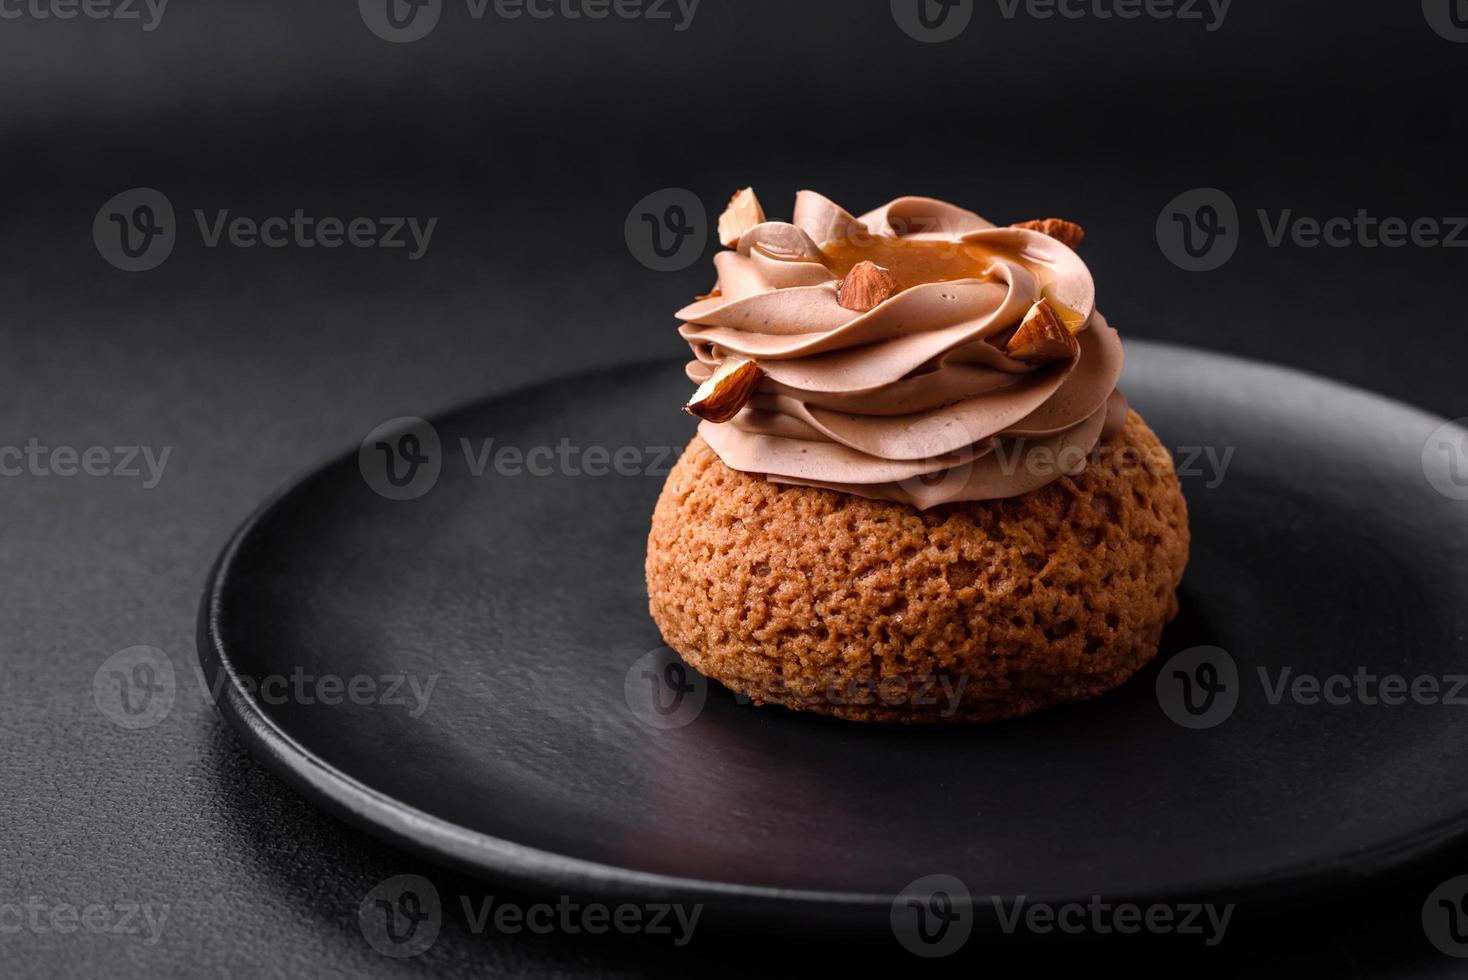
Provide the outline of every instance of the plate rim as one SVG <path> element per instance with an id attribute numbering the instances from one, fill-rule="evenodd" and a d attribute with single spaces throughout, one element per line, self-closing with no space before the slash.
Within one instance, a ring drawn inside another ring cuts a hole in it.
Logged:
<path id="1" fill-rule="evenodd" d="M 786 921 L 791 914 L 835 923 L 886 917 L 899 893 L 833 891 L 747 884 L 644 871 L 561 854 L 470 829 L 410 805 L 334 767 L 279 727 L 242 684 L 223 633 L 222 605 L 241 552 L 277 508 L 335 467 L 349 464 L 356 452 L 350 449 L 309 467 L 270 493 L 231 534 L 206 576 L 197 622 L 197 656 L 211 701 L 256 758 L 314 805 L 378 839 L 429 860 L 476 877 L 503 881 L 533 894 L 564 893 L 602 898 L 693 902 L 736 915 Z M 1134 894 L 1106 893 L 1105 899 L 1146 905 L 1225 898 L 1263 902 L 1363 885 L 1367 879 L 1420 862 L 1468 837 L 1468 809 L 1456 815 L 1359 849 L 1239 876 L 1204 878 L 1184 891 L 1142 890 Z M 1298 369 L 1211 350 L 1135 338 L 1128 345 L 1164 356 L 1185 356 L 1252 371 L 1266 371 L 1370 401 L 1377 408 L 1415 416 L 1426 426 L 1443 421 L 1432 413 L 1384 395 Z M 501 401 L 576 379 L 682 363 L 670 358 L 654 358 L 557 375 L 524 387 L 507 389 L 430 414 L 431 420 L 444 421 L 487 402 Z M 970 893 L 977 925 L 993 922 L 994 903 L 1010 905 L 1020 896 Z M 1089 901 L 1093 896 L 1026 896 L 1025 902 L 1057 905 Z"/>

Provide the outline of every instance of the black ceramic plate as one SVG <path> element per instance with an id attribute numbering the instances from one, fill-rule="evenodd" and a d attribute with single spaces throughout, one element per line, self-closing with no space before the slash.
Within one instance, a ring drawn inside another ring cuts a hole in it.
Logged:
<path id="1" fill-rule="evenodd" d="M 868 727 L 740 704 L 728 691 L 700 680 L 677 703 L 646 606 L 642 567 L 649 516 L 671 457 L 693 428 L 677 410 L 689 387 L 676 363 L 617 369 L 478 403 L 406 434 L 386 432 L 284 491 L 244 525 L 213 570 L 201 617 L 201 659 L 223 712 L 254 750 L 314 801 L 392 841 L 447 862 L 547 892 L 692 899 L 714 907 L 817 916 L 886 911 L 896 893 L 922 875 L 954 875 L 976 895 L 1159 898 L 1335 885 L 1430 852 L 1468 827 L 1468 744 L 1461 705 L 1431 702 L 1422 684 L 1439 684 L 1439 702 L 1468 698 L 1451 678 L 1468 670 L 1462 601 L 1468 590 L 1468 482 L 1453 466 L 1463 432 L 1394 402 L 1285 370 L 1133 340 L 1124 389 L 1177 456 L 1192 513 L 1193 548 L 1179 616 L 1153 665 L 1110 697 L 1000 725 L 952 728 Z M 1427 678 L 1403 704 L 1370 703 L 1382 690 L 1383 677 Z M 1311 678 L 1323 681 L 1333 703 L 1310 703 Z M 1303 690 L 1275 697 L 1282 670 Z"/>

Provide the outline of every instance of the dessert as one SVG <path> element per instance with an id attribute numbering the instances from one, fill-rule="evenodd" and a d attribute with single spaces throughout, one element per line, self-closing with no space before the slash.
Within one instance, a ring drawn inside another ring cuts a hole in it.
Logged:
<path id="1" fill-rule="evenodd" d="M 738 193 L 721 221 L 715 289 L 677 313 L 694 357 L 687 370 L 697 389 L 685 409 L 701 419 L 696 435 L 669 476 L 654 512 L 646 565 L 651 613 L 666 642 L 694 667 L 754 701 L 863 721 L 971 721 L 1000 719 L 1098 695 L 1117 686 L 1155 655 L 1162 629 L 1174 615 L 1188 548 L 1186 509 L 1168 452 L 1116 389 L 1123 360 L 1120 338 L 1096 309 L 1093 277 L 1076 250 L 1083 230 L 1057 218 L 998 228 L 973 213 L 933 199 L 905 196 L 858 218 L 817 193 L 800 192 L 792 222 L 768 221 L 752 190 Z"/>

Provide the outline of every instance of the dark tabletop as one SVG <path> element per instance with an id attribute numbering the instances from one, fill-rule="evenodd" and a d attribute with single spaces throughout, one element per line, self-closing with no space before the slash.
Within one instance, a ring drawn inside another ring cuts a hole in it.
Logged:
<path id="1" fill-rule="evenodd" d="M 713 217 L 731 190 L 752 183 L 775 215 L 806 185 L 862 211 L 904 192 L 950 198 L 1002 223 L 1055 214 L 1082 222 L 1103 309 L 1121 332 L 1295 365 L 1453 417 L 1466 415 L 1461 293 L 1468 251 L 1441 246 L 1373 247 L 1355 231 L 1342 247 L 1271 243 L 1265 225 L 1302 215 L 1447 220 L 1468 210 L 1461 183 L 1461 86 L 1468 48 L 1436 33 L 1418 4 L 1235 3 L 1222 24 L 1160 19 L 1041 18 L 981 2 L 964 37 L 930 46 L 903 34 L 885 2 L 703 2 L 686 31 L 675 20 L 474 17 L 450 1 L 431 36 L 398 45 L 372 35 L 353 3 L 176 3 L 157 21 L 41 17 L 33 4 L 0 21 L 0 152 L 7 190 L 0 223 L 0 447 L 74 448 L 110 475 L 65 474 L 65 455 L 0 481 L 0 975 L 305 975 L 682 976 L 763 970 L 761 942 L 712 929 L 686 950 L 645 939 L 476 934 L 457 916 L 423 957 L 389 960 L 363 940 L 356 909 L 375 884 L 400 872 L 427 874 L 446 897 L 505 892 L 423 863 L 317 812 L 247 754 L 213 708 L 195 667 L 195 617 L 204 575 L 233 528 L 283 481 L 356 444 L 382 420 L 433 411 L 571 371 L 679 353 L 671 312 L 712 281 L 706 257 L 676 272 L 648 269 L 623 232 L 634 203 L 665 188 L 689 188 Z M 1468 851 L 1324 902 L 1283 903 L 1278 921 L 1222 952 L 1135 944 L 1032 944 L 991 954 L 1016 965 L 1173 958 L 1193 971 L 1289 967 L 1302 975 L 1448 975 L 1459 963 L 1432 950 L 1417 917 L 1433 884 L 1468 869 Z M 289 216 L 298 208 L 312 216 L 438 219 L 426 249 L 209 246 L 195 218 Z M 151 271 L 123 272 L 100 256 L 92 222 L 108 198 L 138 186 L 159 189 L 178 215 L 174 252 Z M 1237 206 L 1237 253 L 1213 272 L 1183 271 L 1158 244 L 1158 216 L 1178 194 L 1215 186 Z M 131 731 L 98 706 L 92 683 L 109 656 L 140 644 L 161 649 L 178 672 L 174 704 L 158 724 Z M 136 927 L 61 930 L 26 908 L 139 908 Z M 884 962 L 892 942 L 793 934 L 805 955 Z"/>

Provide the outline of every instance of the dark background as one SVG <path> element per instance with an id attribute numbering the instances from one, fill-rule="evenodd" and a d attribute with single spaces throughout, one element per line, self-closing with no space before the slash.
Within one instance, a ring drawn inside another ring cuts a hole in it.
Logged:
<path id="1" fill-rule="evenodd" d="M 671 312 L 712 281 L 706 260 L 672 274 L 649 271 L 630 252 L 622 226 L 635 201 L 666 186 L 694 190 L 714 218 L 732 190 L 753 183 L 772 216 L 787 217 L 795 189 L 810 186 L 861 212 L 906 192 L 948 198 L 1002 223 L 1057 214 L 1083 223 L 1102 308 L 1121 332 L 1287 363 L 1411 402 L 1448 417 L 1468 414 L 1461 378 L 1468 340 L 1459 323 L 1468 252 L 1444 248 L 1269 248 L 1254 212 L 1415 218 L 1463 215 L 1461 91 L 1468 51 L 1431 31 L 1418 4 L 1234 1 L 1220 30 L 1178 20 L 1005 19 L 989 0 L 957 41 L 920 45 L 897 28 L 885 0 L 703 0 L 688 31 L 662 20 L 472 20 L 458 0 L 423 41 L 392 45 L 372 35 L 352 2 L 171 2 L 154 32 L 133 21 L 0 19 L 0 164 L 6 177 L 0 236 L 0 444 L 173 446 L 167 473 L 155 490 L 121 478 L 0 478 L 0 903 L 153 901 L 172 907 L 162 938 L 0 933 L 0 975 L 368 975 L 633 976 L 764 971 L 759 947 L 711 935 L 690 953 L 635 942 L 476 936 L 452 928 L 418 961 L 380 958 L 356 930 L 356 903 L 379 880 L 407 870 L 430 874 L 445 894 L 486 888 L 414 861 L 314 811 L 246 755 L 210 705 L 193 672 L 195 609 L 206 568 L 233 528 L 272 489 L 395 416 L 420 414 L 569 371 L 679 353 Z M 992 952 L 1022 964 L 1177 956 L 1187 970 L 1286 967 L 1311 975 L 1447 975 L 1458 965 L 1428 947 L 1415 918 L 1430 884 L 1465 869 L 1462 857 L 1283 915 L 1278 929 L 1205 954 L 1132 943 Z M 411 263 L 402 250 L 204 248 L 191 209 L 246 215 L 438 216 L 427 255 Z M 107 655 L 140 643 L 165 649 L 181 673 L 170 717 L 145 732 L 120 731 L 93 706 L 91 678 Z M 102 261 L 91 221 L 108 197 L 138 185 L 161 189 L 179 212 L 179 245 L 159 269 L 127 274 Z M 1159 213 L 1174 196 L 1201 185 L 1224 189 L 1242 213 L 1238 254 L 1214 273 L 1186 273 L 1167 261 L 1153 234 Z M 872 959 L 858 937 L 804 937 L 807 953 Z"/>

